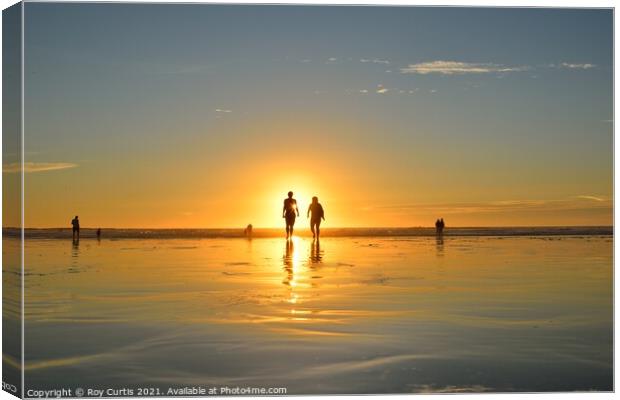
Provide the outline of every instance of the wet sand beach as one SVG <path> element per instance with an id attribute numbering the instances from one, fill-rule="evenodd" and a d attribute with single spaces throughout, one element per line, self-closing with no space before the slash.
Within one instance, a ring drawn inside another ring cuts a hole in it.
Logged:
<path id="1" fill-rule="evenodd" d="M 78 246 L 60 239 L 28 239 L 25 246 L 26 389 L 45 389 L 77 386 L 94 388 L 155 387 L 164 390 L 192 385 L 287 388 L 287 394 L 502 391 L 580 391 L 613 389 L 612 350 L 612 236 L 560 236 L 367 237 L 326 237 L 318 245 L 309 238 L 296 238 L 289 244 L 283 238 L 131 239 L 82 239 Z M 6 239 L 7 252 L 19 242 Z"/>

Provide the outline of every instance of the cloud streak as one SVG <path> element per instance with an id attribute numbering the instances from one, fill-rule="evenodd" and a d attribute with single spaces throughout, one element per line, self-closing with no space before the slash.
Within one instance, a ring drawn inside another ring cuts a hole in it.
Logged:
<path id="1" fill-rule="evenodd" d="M 412 95 L 416 93 L 419 89 L 418 88 L 410 89 L 388 88 L 381 84 L 372 89 L 347 90 L 347 93 L 354 93 L 367 94 L 374 93 L 382 95 L 388 94 L 405 95 Z M 437 91 L 433 89 L 428 91 L 430 93 L 434 93 Z"/>
<path id="2" fill-rule="evenodd" d="M 578 69 L 585 70 L 593 68 L 597 67 L 596 66 L 595 64 L 587 63 L 570 63 L 564 62 L 557 65 L 558 68 L 571 69 Z"/>
<path id="3" fill-rule="evenodd" d="M 452 75 L 475 74 L 502 73 L 526 71 L 531 68 L 526 66 L 512 67 L 499 64 L 485 63 L 472 63 L 453 61 L 448 61 L 438 60 L 436 61 L 425 62 L 414 64 L 410 64 L 406 67 L 400 69 L 401 73 L 406 74 L 420 74 L 424 75 L 431 74 Z"/>
<path id="4" fill-rule="evenodd" d="M 24 165 L 24 173 L 30 173 L 43 172 L 73 168 L 77 167 L 79 165 L 72 163 L 47 163 L 25 162 Z M 17 173 L 21 172 L 21 163 L 10 163 L 3 165 L 3 173 Z"/>
<path id="5" fill-rule="evenodd" d="M 413 212 L 451 214 L 465 214 L 488 213 L 530 211 L 569 210 L 600 209 L 609 209 L 613 207 L 612 200 L 601 196 L 583 195 L 565 199 L 553 200 L 511 200 L 480 202 L 462 203 L 423 204 L 425 203 L 413 204 L 405 204 L 389 206 L 383 206 L 367 208 L 366 211 L 377 209 L 391 210 L 399 212 Z"/>
<path id="6" fill-rule="evenodd" d="M 380 94 L 384 94 L 388 92 L 389 90 L 382 85 L 378 85 L 376 91 L 376 93 Z"/>
<path id="7" fill-rule="evenodd" d="M 585 195 L 581 195 L 579 196 L 575 196 L 579 199 L 596 201 L 597 202 L 603 202 L 609 200 L 599 196 Z"/>
<path id="8" fill-rule="evenodd" d="M 390 63 L 390 61 L 376 58 L 372 59 L 360 59 L 360 62 L 363 63 L 369 63 L 380 64 L 389 65 Z"/>

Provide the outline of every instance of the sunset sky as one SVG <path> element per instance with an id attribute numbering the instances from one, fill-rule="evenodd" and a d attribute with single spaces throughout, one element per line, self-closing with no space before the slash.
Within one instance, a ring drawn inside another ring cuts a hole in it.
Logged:
<path id="1" fill-rule="evenodd" d="M 439 216 L 450 226 L 611 225 L 613 197 L 612 10 L 266 6 L 25 3 L 25 218 L 27 227 L 65 227 L 77 213 L 84 227 L 241 227 L 251 222 L 258 227 L 280 227 L 282 202 L 288 190 L 293 190 L 304 215 L 312 195 L 318 196 L 326 211 L 327 226 L 431 226 Z M 19 165 L 5 153 L 3 179 L 19 177 Z M 4 226 L 15 226 L 18 221 L 5 220 Z"/>

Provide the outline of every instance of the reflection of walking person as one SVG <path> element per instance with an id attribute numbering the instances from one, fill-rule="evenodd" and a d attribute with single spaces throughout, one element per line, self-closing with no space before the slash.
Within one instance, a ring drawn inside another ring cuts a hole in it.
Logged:
<path id="1" fill-rule="evenodd" d="M 310 259 L 312 264 L 317 264 L 322 262 L 323 252 L 320 247 L 320 242 L 321 241 L 317 240 L 311 244 L 311 250 Z"/>
<path id="2" fill-rule="evenodd" d="M 72 227 L 73 241 L 79 241 L 79 235 L 80 237 L 79 229 L 80 229 L 78 216 L 76 215 L 74 219 L 71 221 Z"/>
<path id="3" fill-rule="evenodd" d="M 286 224 L 286 235 L 287 239 L 291 238 L 293 234 L 293 228 L 295 221 L 296 216 L 299 216 L 299 212 L 296 201 L 293 197 L 293 192 L 289 190 L 288 197 L 284 200 L 283 209 L 283 218 L 285 218 Z"/>
<path id="4" fill-rule="evenodd" d="M 314 238 L 319 238 L 321 220 L 325 220 L 323 206 L 318 202 L 318 198 L 316 196 L 312 198 L 312 202 L 308 209 L 307 216 L 310 217 L 310 225 L 312 233 Z"/>
<path id="5" fill-rule="evenodd" d="M 283 258 L 284 264 L 284 269 L 287 275 L 285 279 L 282 283 L 290 287 L 292 281 L 294 280 L 293 261 L 294 256 L 295 252 L 294 247 L 294 242 L 291 240 L 287 240 L 286 243 L 285 253 Z"/>

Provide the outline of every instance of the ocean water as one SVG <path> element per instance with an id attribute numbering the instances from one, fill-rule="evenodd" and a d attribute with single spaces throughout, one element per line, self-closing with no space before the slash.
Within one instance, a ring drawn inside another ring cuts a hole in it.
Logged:
<path id="1" fill-rule="evenodd" d="M 319 243 L 299 236 L 289 243 L 282 238 L 187 238 L 183 239 L 127 238 L 82 239 L 78 246 L 69 240 L 36 238 L 25 241 L 25 334 L 26 390 L 68 388 L 154 388 L 161 392 L 189 386 L 286 388 L 288 394 L 518 391 L 609 391 L 613 389 L 612 236 L 581 234 L 577 235 L 489 236 L 390 236 L 326 237 Z M 7 251 L 20 243 L 9 238 L 4 245 Z"/>

